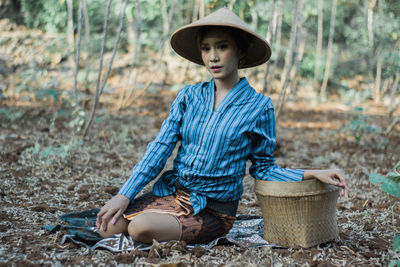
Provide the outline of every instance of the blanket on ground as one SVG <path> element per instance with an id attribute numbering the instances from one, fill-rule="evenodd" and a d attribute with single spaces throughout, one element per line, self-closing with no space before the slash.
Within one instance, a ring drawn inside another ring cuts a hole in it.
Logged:
<path id="1" fill-rule="evenodd" d="M 55 232 L 63 229 L 67 231 L 63 237 L 61 243 L 67 242 L 68 240 L 80 245 L 93 249 L 101 248 L 116 252 L 135 250 L 149 250 L 151 245 L 134 241 L 129 235 L 120 234 L 107 238 L 103 238 L 98 234 L 95 226 L 96 218 L 99 209 L 90 209 L 92 210 L 80 211 L 64 214 L 60 216 L 62 223 L 55 225 L 46 225 L 42 227 L 51 232 Z M 262 238 L 264 225 L 262 217 L 245 215 L 238 215 L 233 227 L 227 235 L 212 241 L 207 244 L 200 244 L 193 246 L 188 245 L 188 249 L 196 246 L 200 246 L 209 249 L 217 245 L 228 244 L 234 244 L 243 247 L 249 247 L 272 246 L 277 246 L 269 243 Z"/>

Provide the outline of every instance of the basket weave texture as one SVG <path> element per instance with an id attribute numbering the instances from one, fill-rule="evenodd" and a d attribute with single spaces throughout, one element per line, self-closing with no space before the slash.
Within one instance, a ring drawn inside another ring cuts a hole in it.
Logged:
<path id="1" fill-rule="evenodd" d="M 264 221 L 264 239 L 275 244 L 287 247 L 299 247 L 308 248 L 329 241 L 336 239 L 338 236 L 338 229 L 336 217 L 336 205 L 338 197 L 338 188 L 331 185 L 324 184 L 316 180 L 308 180 L 300 182 L 275 182 L 256 180 L 255 191 L 262 210 Z"/>

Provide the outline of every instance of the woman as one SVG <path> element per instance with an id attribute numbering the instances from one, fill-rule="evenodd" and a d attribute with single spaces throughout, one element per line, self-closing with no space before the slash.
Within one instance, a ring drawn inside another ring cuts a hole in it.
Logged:
<path id="1" fill-rule="evenodd" d="M 279 181 L 299 181 L 312 178 L 340 187 L 341 197 L 347 190 L 346 182 L 339 170 L 302 170 L 281 168 L 275 164 L 275 160 L 272 154 L 275 146 L 275 124 L 273 107 L 270 98 L 256 92 L 244 78 L 239 78 L 238 69 L 256 66 L 264 63 L 270 58 L 271 52 L 269 44 L 252 30 L 232 12 L 228 8 L 223 8 L 198 21 L 178 29 L 171 37 L 171 45 L 176 52 L 188 60 L 205 66 L 212 76 L 211 81 L 185 87 L 180 90 L 171 108 L 169 116 L 163 123 L 156 139 L 148 145 L 146 152 L 142 159 L 134 168 L 130 177 L 118 194 L 103 206 L 97 217 L 97 226 L 100 234 L 104 237 L 119 233 L 129 233 L 134 240 L 150 244 L 153 239 L 160 241 L 175 240 L 183 240 L 189 243 L 201 243 L 208 242 L 227 233 L 232 228 L 242 191 L 247 159 L 251 160 L 250 174 L 257 179 Z M 181 144 L 172 170 L 164 172 L 153 188 L 153 192 L 134 199 L 146 184 L 160 173 L 179 140 Z"/>

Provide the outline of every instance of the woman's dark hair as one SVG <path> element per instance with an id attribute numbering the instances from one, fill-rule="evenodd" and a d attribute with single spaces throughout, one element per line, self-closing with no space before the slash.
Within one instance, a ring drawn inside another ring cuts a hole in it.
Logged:
<path id="1" fill-rule="evenodd" d="M 239 50 L 245 53 L 247 53 L 248 50 L 251 42 L 251 36 L 245 32 L 241 30 L 232 27 L 226 26 L 204 26 L 199 29 L 197 33 L 197 43 L 199 47 L 202 40 L 207 32 L 211 30 L 221 30 L 225 32 L 231 36 L 234 40 Z"/>

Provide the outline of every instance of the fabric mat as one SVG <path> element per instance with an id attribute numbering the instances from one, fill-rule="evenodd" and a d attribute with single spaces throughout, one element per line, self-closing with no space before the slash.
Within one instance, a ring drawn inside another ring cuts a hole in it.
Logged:
<path id="1" fill-rule="evenodd" d="M 99 209 L 90 209 L 92 210 L 80 211 L 65 214 L 59 217 L 64 224 L 52 225 L 46 225 L 42 227 L 51 232 L 55 232 L 63 229 L 67 232 L 63 237 L 61 243 L 65 243 L 67 241 L 71 241 L 77 244 L 82 245 L 91 249 L 96 249 L 100 248 L 109 250 L 115 252 L 128 251 L 137 249 L 140 250 L 149 250 L 151 245 L 133 241 L 130 235 L 120 234 L 107 238 L 103 238 L 98 234 L 95 226 L 96 218 Z M 199 246 L 209 249 L 217 245 L 230 245 L 234 244 L 243 247 L 254 247 L 269 246 L 278 247 L 277 245 L 271 244 L 262 238 L 264 225 L 262 217 L 245 215 L 238 215 L 233 227 L 226 236 L 214 240 L 207 244 L 200 244 L 186 247 L 191 248 Z"/>

